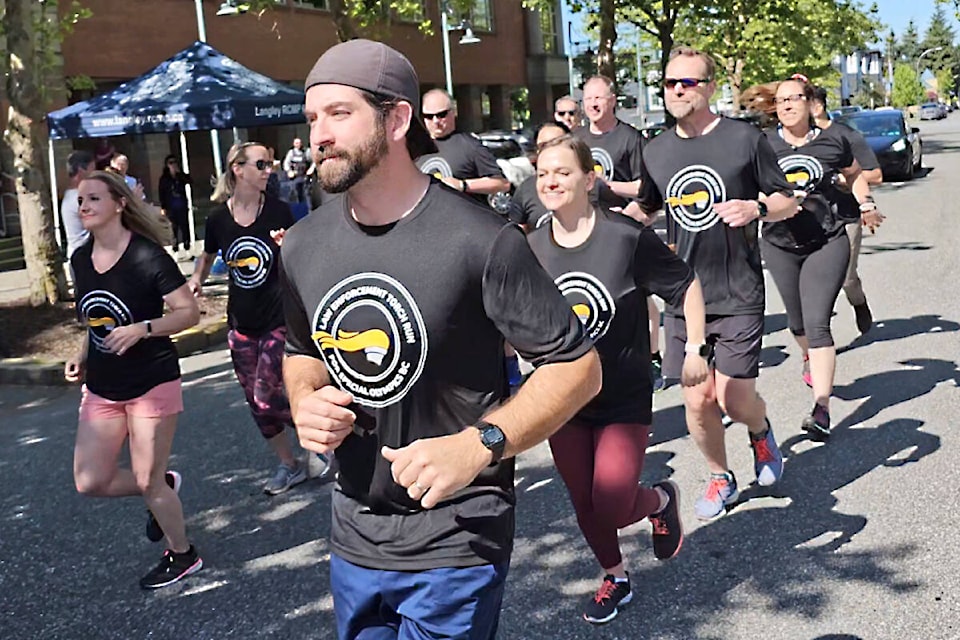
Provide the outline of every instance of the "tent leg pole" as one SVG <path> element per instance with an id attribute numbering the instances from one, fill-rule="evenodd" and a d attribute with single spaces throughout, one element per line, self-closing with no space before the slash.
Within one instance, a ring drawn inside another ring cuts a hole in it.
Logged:
<path id="1" fill-rule="evenodd" d="M 188 229 L 191 246 L 195 245 L 196 239 L 192 190 L 191 185 L 187 184 L 185 189 L 187 198 L 188 208 Z M 181 156 L 181 165 L 185 173 L 190 174 L 187 144 L 185 134 L 182 130 L 179 135 Z"/>
<path id="2" fill-rule="evenodd" d="M 60 210 L 58 198 L 57 181 L 54 148 L 54 143 L 52 138 L 48 138 L 48 157 L 50 177 L 51 204 L 53 212 L 53 216 L 55 236 L 58 247 L 62 248 L 60 214 Z"/>
<path id="3" fill-rule="evenodd" d="M 239 130 L 235 125 L 232 129 L 233 137 L 233 144 L 236 144 L 235 145 L 240 143 L 240 135 Z"/>
<path id="4" fill-rule="evenodd" d="M 219 131 L 214 129 L 210 131 L 211 142 L 214 164 L 215 171 L 218 178 L 223 173 L 223 169 L 220 148 L 220 144 Z"/>

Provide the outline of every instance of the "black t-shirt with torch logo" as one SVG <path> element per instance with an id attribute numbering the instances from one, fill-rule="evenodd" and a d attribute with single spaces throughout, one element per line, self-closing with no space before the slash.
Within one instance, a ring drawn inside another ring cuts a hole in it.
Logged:
<path id="1" fill-rule="evenodd" d="M 412 211 L 393 225 L 361 228 L 351 214 L 347 197 L 336 200 L 313 212 L 287 232 L 282 248 L 282 278 L 287 331 L 286 353 L 321 359 L 334 385 L 352 394 L 361 420 L 335 451 L 341 467 L 333 499 L 332 548 L 338 555 L 361 566 L 390 570 L 416 570 L 507 562 L 513 541 L 514 459 L 504 460 L 483 471 L 472 484 L 426 512 L 392 478 L 389 462 L 381 455 L 381 446 L 402 447 L 418 439 L 456 434 L 504 400 L 509 393 L 502 353 L 505 340 L 533 365 L 575 360 L 591 349 L 582 326 L 547 273 L 540 267 L 519 227 L 434 181 Z"/>
<path id="2" fill-rule="evenodd" d="M 128 400 L 141 396 L 159 384 L 177 379 L 180 375 L 177 351 L 169 337 L 143 338 L 121 356 L 111 352 L 103 346 L 104 340 L 114 328 L 162 317 L 164 304 L 163 297 L 186 283 L 174 260 L 158 245 L 134 233 L 128 246 L 116 264 L 102 274 L 94 269 L 91 258 L 94 241 L 88 242 L 72 255 L 71 264 L 74 271 L 78 318 L 88 327 L 88 357 L 86 367 L 86 385 L 91 392 L 108 399 L 118 401 Z"/>
<path id="3" fill-rule="evenodd" d="M 786 177 L 796 190 L 802 190 L 807 192 L 800 211 L 793 217 L 783 221 L 764 223 L 762 231 L 765 240 L 778 247 L 801 253 L 808 253 L 822 246 L 831 238 L 843 232 L 846 222 L 838 213 L 838 204 L 844 195 L 836 185 L 836 177 L 841 169 L 851 166 L 855 160 L 848 137 L 843 134 L 840 126 L 831 126 L 826 129 L 813 129 L 811 140 L 800 146 L 793 146 L 784 141 L 777 128 L 770 129 L 765 132 L 767 139 L 777 155 L 778 162 Z"/>
<path id="4" fill-rule="evenodd" d="M 756 221 L 736 229 L 723 223 L 713 205 L 730 200 L 757 200 L 759 193 L 770 194 L 777 192 L 792 195 L 793 187 L 785 178 L 774 153 L 762 132 L 745 122 L 722 118 L 712 131 L 690 139 L 678 136 L 674 127 L 648 142 L 644 150 L 639 203 L 647 213 L 664 208 L 668 214 L 668 237 L 675 241 L 677 252 L 695 271 L 703 288 L 707 314 L 725 316 L 758 314 L 763 312 L 765 292 Z M 667 305 L 667 314 L 682 317 L 682 309 L 675 305 Z"/>
<path id="5" fill-rule="evenodd" d="M 221 205 L 207 218 L 203 250 L 210 255 L 220 251 L 228 269 L 229 281 L 228 320 L 230 327 L 245 335 L 257 337 L 284 324 L 282 300 L 278 277 L 279 247 L 270 235 L 271 231 L 290 228 L 295 221 L 288 205 L 282 201 L 266 196 L 260 213 L 251 225 L 245 227 L 237 224 L 226 204 Z"/>

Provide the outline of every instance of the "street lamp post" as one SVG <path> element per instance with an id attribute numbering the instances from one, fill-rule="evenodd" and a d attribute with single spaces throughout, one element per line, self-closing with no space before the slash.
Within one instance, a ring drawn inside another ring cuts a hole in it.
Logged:
<path id="1" fill-rule="evenodd" d="M 637 77 L 637 115 L 640 128 L 645 127 L 645 111 L 646 93 L 642 66 L 641 43 L 641 33 L 638 26 L 636 29 L 636 55 Z"/>
<path id="2" fill-rule="evenodd" d="M 479 43 L 480 39 L 476 37 L 470 25 L 466 20 L 462 20 L 458 25 L 452 27 L 449 23 L 449 7 L 446 0 L 440 0 L 441 26 L 446 89 L 448 94 L 453 98 L 453 87 L 451 61 L 451 53 L 449 35 L 450 31 L 464 30 L 464 35 L 459 39 L 459 44 L 466 45 Z"/>
<path id="3" fill-rule="evenodd" d="M 572 21 L 567 23 L 567 46 L 568 78 L 568 95 L 573 96 L 574 92 L 574 64 L 573 47 L 589 43 L 589 41 L 574 41 L 572 37 Z"/>
<path id="4" fill-rule="evenodd" d="M 941 50 L 945 47 L 941 46 L 930 48 L 923 51 L 918 57 L 916 64 L 916 73 L 919 81 L 920 75 L 920 65 L 922 58 L 928 54 L 936 52 Z"/>

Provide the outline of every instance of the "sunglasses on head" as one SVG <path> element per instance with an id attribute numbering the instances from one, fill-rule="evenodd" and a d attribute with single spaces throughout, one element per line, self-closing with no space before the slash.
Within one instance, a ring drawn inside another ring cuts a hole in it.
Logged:
<path id="1" fill-rule="evenodd" d="M 259 159 L 254 162 L 250 163 L 254 165 L 258 171 L 263 171 L 268 168 L 272 167 L 272 163 L 268 160 Z M 245 160 L 245 162 L 236 163 L 242 165 L 248 164 Z"/>
<path id="2" fill-rule="evenodd" d="M 577 110 L 558 110 L 557 112 L 556 110 L 556 115 L 561 116 L 573 116 L 577 114 Z"/>
<path id="3" fill-rule="evenodd" d="M 709 83 L 712 80 L 708 78 L 665 78 L 662 83 L 663 87 L 667 89 L 673 89 L 678 85 L 679 85 L 686 89 L 693 88 L 701 84 Z"/>
<path id="4" fill-rule="evenodd" d="M 433 113 L 423 113 L 424 120 L 439 119 L 443 119 L 447 117 L 451 110 L 447 109 Z"/>

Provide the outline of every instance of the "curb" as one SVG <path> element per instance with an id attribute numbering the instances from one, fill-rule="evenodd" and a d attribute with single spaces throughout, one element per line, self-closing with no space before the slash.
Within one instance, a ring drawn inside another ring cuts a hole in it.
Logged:
<path id="1" fill-rule="evenodd" d="M 0 385 L 37 386 L 69 386 L 73 384 L 66 381 L 63 374 L 65 361 L 54 361 L 25 358 L 0 359 Z M 228 330 L 226 317 L 200 328 L 188 329 L 171 337 L 181 358 L 215 349 L 226 343 Z"/>

